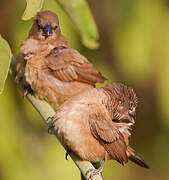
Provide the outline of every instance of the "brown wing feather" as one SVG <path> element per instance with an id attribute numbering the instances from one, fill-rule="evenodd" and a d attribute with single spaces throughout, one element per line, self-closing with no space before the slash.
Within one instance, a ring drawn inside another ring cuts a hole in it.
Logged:
<path id="1" fill-rule="evenodd" d="M 83 56 L 77 51 L 73 49 L 69 48 L 63 48 L 57 49 L 59 48 L 54 48 L 46 58 L 46 63 L 48 67 L 56 78 L 62 81 L 66 81 L 67 82 L 75 80 L 88 83 L 90 84 L 94 84 L 98 82 L 103 82 L 106 80 L 105 79 L 97 69 Z"/>
<path id="2" fill-rule="evenodd" d="M 110 120 L 106 120 L 101 114 L 97 114 L 97 117 L 96 115 L 92 115 L 90 118 L 89 123 L 90 121 L 90 126 L 91 132 L 95 138 L 99 140 L 99 142 L 103 145 L 105 149 L 112 158 L 116 160 L 120 163 L 123 164 L 124 161 L 126 163 L 128 160 L 127 153 L 126 155 L 127 147 L 124 138 L 120 131 L 116 128 Z"/>

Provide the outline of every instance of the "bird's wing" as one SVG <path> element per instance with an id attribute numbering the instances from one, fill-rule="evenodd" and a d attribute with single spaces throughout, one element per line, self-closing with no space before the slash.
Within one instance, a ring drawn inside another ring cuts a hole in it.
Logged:
<path id="1" fill-rule="evenodd" d="M 91 132 L 96 139 L 103 145 L 105 149 L 112 158 L 116 160 L 120 163 L 123 164 L 123 162 L 127 162 L 128 160 L 127 153 L 126 155 L 127 147 L 127 146 L 124 138 L 122 134 L 115 125 L 114 123 L 109 120 L 105 119 L 105 118 L 101 113 L 97 113 L 97 116 L 96 114 L 91 116 L 89 120 L 90 128 Z"/>
<path id="2" fill-rule="evenodd" d="M 83 56 L 77 51 L 71 48 L 66 48 L 58 49 L 60 48 L 56 48 L 52 50 L 52 52 L 47 56 L 46 57 L 46 63 L 52 74 L 59 80 L 67 82 L 75 80 L 88 83 L 93 85 L 98 82 L 103 82 L 106 80 L 105 79 L 97 69 Z"/>

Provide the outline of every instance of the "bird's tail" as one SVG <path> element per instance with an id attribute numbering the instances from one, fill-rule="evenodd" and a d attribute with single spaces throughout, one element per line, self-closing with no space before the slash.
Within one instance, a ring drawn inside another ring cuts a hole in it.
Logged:
<path id="1" fill-rule="evenodd" d="M 135 155 L 132 154 L 129 158 L 131 161 L 144 168 L 149 168 L 149 167 L 145 161 L 138 156 L 134 154 Z"/>
<path id="2" fill-rule="evenodd" d="M 127 123 L 129 124 L 125 123 L 121 122 L 122 123 L 115 123 L 115 124 L 118 129 L 122 134 L 124 138 L 125 142 L 127 146 L 127 153 L 128 159 L 140 166 L 144 168 L 149 168 L 149 167 L 145 161 L 143 160 L 138 156 L 134 154 L 134 151 L 129 145 L 128 139 L 130 135 L 131 135 L 129 131 L 130 129 L 131 123 Z"/>

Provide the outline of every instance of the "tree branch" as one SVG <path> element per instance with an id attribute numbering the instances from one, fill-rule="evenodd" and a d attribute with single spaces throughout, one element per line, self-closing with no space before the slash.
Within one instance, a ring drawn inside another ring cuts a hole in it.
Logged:
<path id="1" fill-rule="evenodd" d="M 29 101 L 39 113 L 46 123 L 48 126 L 48 118 L 54 116 L 55 112 L 53 109 L 47 102 L 36 99 L 35 97 L 29 94 L 26 96 Z M 87 173 L 89 169 L 94 169 L 94 167 L 90 162 L 81 160 L 81 159 L 72 152 L 69 153 L 69 154 L 72 159 L 83 175 L 86 179 L 89 179 L 91 172 Z M 15 70 L 15 65 L 16 61 L 14 57 L 12 57 L 12 60 L 9 73 L 10 73 L 11 77 L 12 76 L 14 80 L 15 78 L 16 73 Z M 103 180 L 101 174 L 99 174 L 92 177 L 91 180 Z M 23 93 L 24 91 L 24 89 L 22 85 L 23 84 L 19 84 L 19 88 L 20 88 Z M 58 140 L 59 140 L 58 136 L 56 131 L 54 131 L 54 133 Z"/>

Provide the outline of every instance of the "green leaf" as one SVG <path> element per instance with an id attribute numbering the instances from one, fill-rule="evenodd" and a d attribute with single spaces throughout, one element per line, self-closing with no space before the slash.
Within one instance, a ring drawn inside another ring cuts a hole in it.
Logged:
<path id="1" fill-rule="evenodd" d="M 40 11 L 42 7 L 44 0 L 26 0 L 27 4 L 27 5 L 22 17 L 22 20 L 28 20 L 36 15 L 36 13 Z"/>
<path id="2" fill-rule="evenodd" d="M 97 41 L 99 38 L 99 34 L 96 25 L 89 7 L 86 1 L 87 0 L 57 0 L 59 3 L 70 17 L 76 26 L 80 33 L 82 38 L 82 43 L 87 47 L 91 49 L 94 49 L 98 47 L 99 45 L 98 41 Z"/>
<path id="3" fill-rule="evenodd" d="M 4 40 L 0 35 L 0 95 L 2 92 L 4 87 L 5 81 L 7 77 L 10 64 L 11 60 L 11 56 L 12 54 L 9 46 L 6 40 Z"/>

